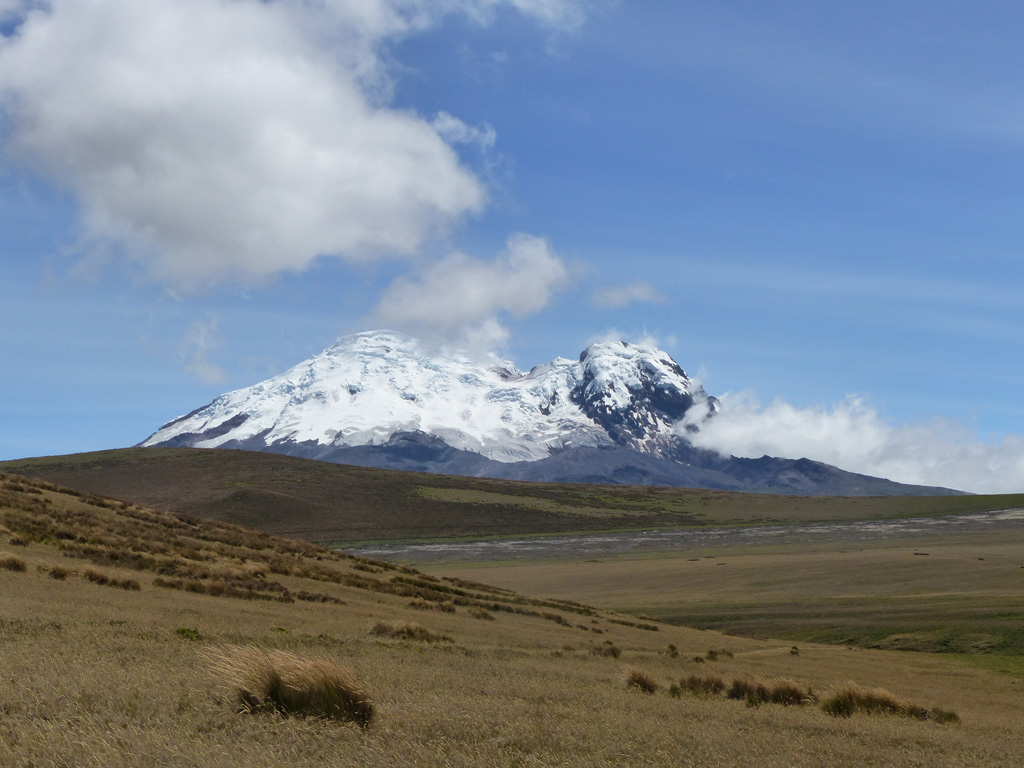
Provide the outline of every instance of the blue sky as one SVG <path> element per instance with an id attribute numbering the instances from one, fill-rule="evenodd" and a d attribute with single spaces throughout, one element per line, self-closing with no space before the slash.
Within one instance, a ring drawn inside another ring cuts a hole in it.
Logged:
<path id="1" fill-rule="evenodd" d="M 870 474 L 981 491 L 1024 491 L 1024 300 L 1024 112 L 1018 92 L 1024 73 L 1024 10 L 1014 3 L 588 2 L 573 0 L 277 0 L 0 1 L 0 132 L 4 145 L 0 175 L 0 350 L 0 459 L 134 445 L 170 419 L 277 372 L 326 347 L 339 335 L 389 325 L 502 355 L 524 368 L 578 352 L 598 337 L 655 340 L 727 405 L 707 444 L 744 455 L 806 455 Z"/>

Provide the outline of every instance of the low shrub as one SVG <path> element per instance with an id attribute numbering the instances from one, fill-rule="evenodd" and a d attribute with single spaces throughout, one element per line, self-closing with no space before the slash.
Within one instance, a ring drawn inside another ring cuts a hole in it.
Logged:
<path id="1" fill-rule="evenodd" d="M 205 656 L 213 669 L 234 689 L 239 711 L 245 713 L 276 712 L 286 716 L 305 716 L 353 722 L 364 728 L 369 726 L 375 714 L 375 706 L 369 692 L 349 669 L 331 660 L 323 658 L 303 658 L 284 651 L 274 650 L 267 651 L 254 646 L 243 647 L 230 646 L 207 652 Z"/>
<path id="2" fill-rule="evenodd" d="M 473 608 L 469 610 L 469 615 L 474 618 L 479 619 L 493 621 L 496 619 L 492 614 L 485 610 L 480 608 Z"/>
<path id="3" fill-rule="evenodd" d="M 637 667 L 630 666 L 625 668 L 625 683 L 627 688 L 636 689 L 648 694 L 656 693 L 659 688 L 658 684 L 651 675 Z"/>
<path id="4" fill-rule="evenodd" d="M 180 627 L 175 630 L 175 634 L 179 637 L 191 641 L 198 641 L 202 640 L 201 633 L 196 629 L 185 627 Z"/>

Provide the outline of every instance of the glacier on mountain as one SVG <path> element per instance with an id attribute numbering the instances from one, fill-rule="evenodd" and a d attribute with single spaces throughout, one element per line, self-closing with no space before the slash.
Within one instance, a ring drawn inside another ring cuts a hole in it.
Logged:
<path id="1" fill-rule="evenodd" d="M 346 446 L 383 445 L 396 434 L 417 432 L 436 436 L 454 448 L 471 451 L 500 462 L 537 461 L 562 448 L 620 446 L 658 457 L 671 455 L 674 437 L 692 405 L 711 415 L 718 402 L 692 381 L 668 354 L 652 346 L 607 342 L 590 345 L 577 361 L 559 358 L 524 373 L 509 364 L 483 363 L 462 353 L 434 354 L 414 339 L 393 331 L 374 331 L 343 337 L 323 352 L 266 381 L 222 395 L 207 406 L 164 425 L 141 445 L 184 445 L 206 448 L 240 444 Z"/>
<path id="2" fill-rule="evenodd" d="M 462 353 L 442 353 L 398 332 L 378 331 L 345 336 L 323 352 L 266 381 L 222 395 L 208 405 L 164 425 L 140 445 L 256 450 L 361 466 L 545 482 L 663 485 L 808 495 L 908 495 L 956 493 L 947 489 L 911 486 L 848 472 L 810 459 L 728 457 L 694 445 L 689 438 L 718 411 L 718 401 L 704 392 L 668 354 L 652 346 L 612 342 L 593 343 L 575 360 L 559 358 L 524 373 L 508 363 L 484 362 Z"/>

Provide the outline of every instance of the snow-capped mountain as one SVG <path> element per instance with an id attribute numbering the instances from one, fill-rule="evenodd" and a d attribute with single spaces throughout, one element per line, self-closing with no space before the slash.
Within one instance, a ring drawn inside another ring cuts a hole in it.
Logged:
<path id="1" fill-rule="evenodd" d="M 523 373 L 510 364 L 482 363 L 463 354 L 431 355 L 417 341 L 391 330 L 345 336 L 330 348 L 269 380 L 223 395 L 205 407 L 167 424 L 144 442 L 143 446 L 182 445 L 209 448 L 258 442 L 273 450 L 332 448 L 385 444 L 397 433 L 423 433 L 435 436 L 454 448 L 470 451 L 499 462 L 535 461 L 548 457 L 553 450 L 571 447 L 621 446 L 657 457 L 671 456 L 677 427 L 694 405 L 711 414 L 718 402 L 704 393 L 666 353 L 653 347 L 616 342 L 592 344 L 576 361 L 560 358 Z"/>
<path id="2" fill-rule="evenodd" d="M 344 337 L 325 351 L 266 381 L 221 396 L 208 405 L 165 425 L 143 442 L 142 446 L 180 446 L 270 451 L 347 464 L 487 477 L 555 482 L 647 484 L 816 495 L 949 494 L 948 490 L 900 484 L 852 473 L 806 459 L 727 457 L 692 446 L 686 437 L 718 411 L 718 401 L 704 392 L 669 355 L 655 347 L 614 342 L 592 344 L 575 360 L 560 358 L 524 373 L 508 363 L 482 362 L 463 354 L 439 353 L 398 332 L 378 331 Z"/>

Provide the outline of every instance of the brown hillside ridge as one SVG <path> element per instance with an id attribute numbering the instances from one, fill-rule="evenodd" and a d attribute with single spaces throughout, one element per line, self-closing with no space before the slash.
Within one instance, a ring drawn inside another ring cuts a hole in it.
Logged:
<path id="1" fill-rule="evenodd" d="M 44 481 L 3 474 L 0 485 L 0 747 L 3 765 L 20 766 L 461 766 L 705 766 L 1020 765 L 1024 756 L 1019 679 L 977 669 L 947 657 L 823 646 L 746 639 L 623 616 L 572 601 L 537 598 L 463 579 L 355 557 L 233 525 L 170 514 L 137 504 L 65 489 Z M 734 682 L 695 691 L 681 685 L 696 673 Z M 741 680 L 750 696 L 728 698 Z"/>
<path id="2" fill-rule="evenodd" d="M 180 448 L 136 448 L 0 462 L 0 470 L 44 479 L 87 492 L 103 494 L 206 519 L 221 520 L 330 546 L 367 541 L 423 539 L 714 525 L 761 524 L 791 522 L 887 519 L 1024 507 L 1024 496 L 832 497 L 783 496 L 682 488 L 534 483 L 426 474 L 340 465 L 268 453 Z"/>

